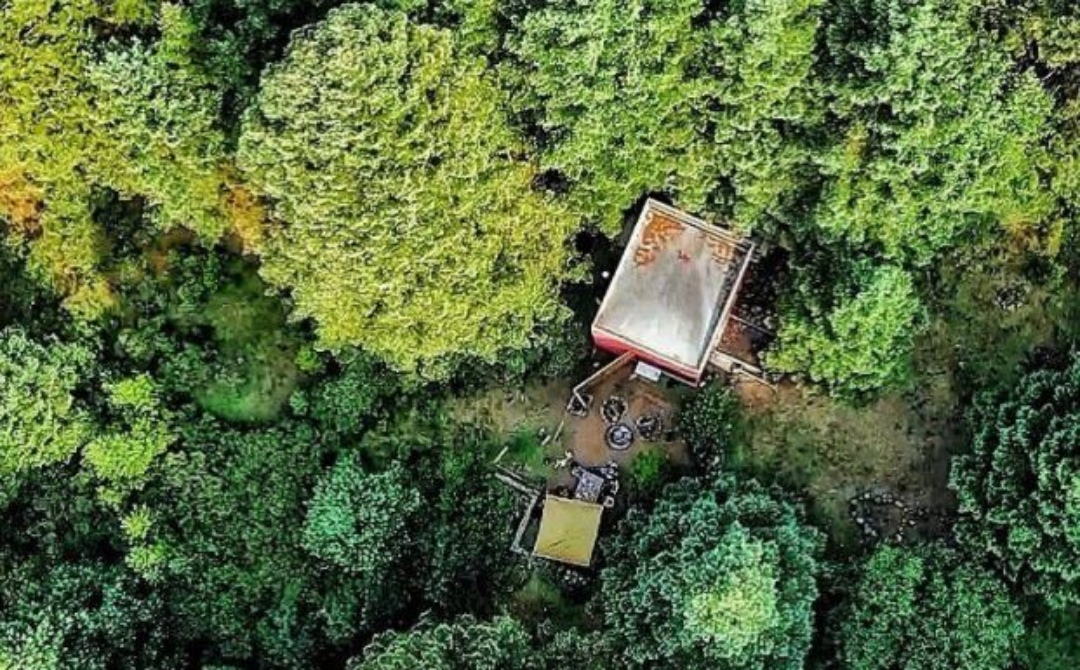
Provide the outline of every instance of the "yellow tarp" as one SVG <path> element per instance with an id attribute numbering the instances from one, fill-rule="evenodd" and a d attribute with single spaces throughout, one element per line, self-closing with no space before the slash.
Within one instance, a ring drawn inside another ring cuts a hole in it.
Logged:
<path id="1" fill-rule="evenodd" d="M 588 567 L 591 563 L 593 550 L 597 540 L 603 509 L 602 505 L 548 495 L 545 500 L 537 539 L 534 549 L 534 555 L 571 564 Z"/>

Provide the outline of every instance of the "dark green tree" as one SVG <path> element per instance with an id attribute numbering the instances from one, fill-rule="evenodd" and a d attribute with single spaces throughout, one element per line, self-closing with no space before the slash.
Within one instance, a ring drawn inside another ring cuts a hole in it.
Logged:
<path id="1" fill-rule="evenodd" d="M 1035 607 L 1029 615 L 1029 632 L 1022 641 L 1021 657 L 1024 666 L 1030 670 L 1072 670 L 1080 665 L 1080 610 L 1073 608 L 1050 610 Z"/>
<path id="2" fill-rule="evenodd" d="M 347 351 L 336 356 L 342 362 L 337 376 L 328 377 L 311 390 L 308 399 L 309 404 L 308 411 L 312 419 L 321 426 L 344 436 L 360 434 L 364 425 L 398 391 L 398 380 L 393 373 L 380 364 L 371 356 L 359 351 Z"/>
<path id="3" fill-rule="evenodd" d="M 1040 595 L 1053 605 L 1080 604 L 1080 412 L 1080 360 L 1074 359 L 1065 370 L 1040 369 L 1027 374 L 1014 387 L 998 393 L 990 392 L 977 396 L 969 415 L 972 440 L 969 452 L 953 459 L 950 486 L 956 491 L 960 508 L 959 537 L 974 553 L 988 552 L 1003 572 L 1028 593 Z"/>
<path id="4" fill-rule="evenodd" d="M 423 563 L 430 566 L 423 581 L 425 603 L 443 613 L 488 613 L 501 592 L 509 588 L 515 560 L 509 549 L 520 510 L 512 494 L 492 476 L 489 457 L 495 447 L 492 437 L 480 430 L 468 426 L 444 428 L 438 438 L 438 452 L 427 467 L 432 470 L 421 475 L 421 484 L 426 484 L 428 522 L 417 536 L 423 541 Z"/>
<path id="5" fill-rule="evenodd" d="M 842 667 L 852 670 L 931 670 L 948 667 L 958 670 L 1006 670 L 1012 666 L 1019 642 L 1024 633 L 1023 614 L 1011 598 L 1005 584 L 991 572 L 955 551 L 934 545 L 914 548 L 883 547 L 874 552 L 863 564 L 840 625 L 839 652 Z"/>
<path id="6" fill-rule="evenodd" d="M 817 595 L 816 577 L 823 538 L 817 531 L 804 525 L 793 506 L 776 498 L 752 481 L 738 490 L 731 481 L 718 481 L 715 491 L 691 479 L 669 486 L 651 512 L 632 509 L 604 557 L 601 598 L 606 625 L 628 668 L 700 669 L 803 668 L 813 632 L 812 607 Z"/>
<path id="7" fill-rule="evenodd" d="M 322 586 L 309 555 L 302 547 L 305 505 L 322 470 L 322 461 L 327 448 L 315 431 L 300 424 L 257 431 L 232 429 L 210 418 L 183 423 L 179 448 L 165 457 L 158 477 L 147 484 L 137 501 L 142 505 L 127 516 L 124 523 L 129 549 L 128 562 L 167 596 L 171 609 L 177 613 L 176 637 L 188 644 L 199 641 L 207 657 L 244 663 L 256 659 L 275 667 L 308 668 L 317 646 L 328 644 L 321 632 Z"/>
<path id="8" fill-rule="evenodd" d="M 0 670 L 164 670 L 184 662 L 183 658 L 170 654 L 162 633 L 168 629 L 163 618 L 166 611 L 160 594 L 145 592 L 131 573 L 120 567 L 97 562 L 70 561 L 42 567 L 26 561 L 15 566 L 4 566 L 4 578 L 0 584 Z"/>
<path id="9" fill-rule="evenodd" d="M 519 511 L 511 493 L 491 476 L 490 459 L 502 447 L 488 432 L 471 425 L 454 425 L 437 416 L 442 410 L 439 406 L 421 405 L 413 409 L 418 415 L 436 414 L 436 418 L 416 416 L 366 434 L 359 447 L 360 454 L 385 472 L 408 472 L 408 478 L 398 476 L 392 481 L 405 489 L 399 494 L 403 502 L 384 505 L 386 511 L 374 510 L 370 512 L 380 518 L 393 508 L 404 513 L 406 523 L 398 532 L 405 538 L 405 547 L 398 543 L 395 550 L 405 556 L 382 572 L 379 582 L 388 586 L 397 581 L 399 600 L 406 594 L 424 608 L 445 616 L 466 613 L 489 616 L 500 591 L 509 587 L 515 561 L 509 548 Z M 346 467 L 357 473 L 356 482 L 380 475 L 366 474 L 377 470 L 354 463 Z M 424 508 L 418 512 L 412 508 L 412 497 L 419 493 Z M 408 502 L 409 509 L 400 508 Z"/>
<path id="10" fill-rule="evenodd" d="M 403 469 L 397 466 L 378 473 L 368 472 L 353 456 L 344 455 L 326 477 L 320 481 L 309 504 L 304 530 L 304 545 L 312 554 L 342 570 L 361 577 L 374 585 L 388 580 L 388 572 L 403 556 L 410 539 L 408 531 L 421 507 L 422 500 L 418 491 L 411 487 Z"/>
<path id="11" fill-rule="evenodd" d="M 678 430 L 687 443 L 699 467 L 710 473 L 719 472 L 725 457 L 736 453 L 741 446 L 743 428 L 738 400 L 729 388 L 714 382 L 684 402 L 677 417 Z"/>

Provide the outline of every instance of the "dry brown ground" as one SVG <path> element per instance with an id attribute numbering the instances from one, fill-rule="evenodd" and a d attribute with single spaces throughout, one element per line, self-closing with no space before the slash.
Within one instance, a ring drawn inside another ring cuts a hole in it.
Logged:
<path id="1" fill-rule="evenodd" d="M 838 402 L 819 392 L 787 382 L 775 391 L 757 383 L 745 382 L 736 387 L 746 409 L 749 431 L 747 447 L 736 458 L 739 465 L 762 479 L 777 482 L 805 494 L 812 517 L 826 527 L 840 546 L 852 546 L 857 535 L 848 511 L 848 500 L 863 491 L 890 492 L 908 503 L 939 512 L 951 512 L 955 504 L 947 487 L 949 458 L 957 446 L 956 403 L 949 380 L 945 375 L 923 375 L 916 389 L 906 394 L 892 393 L 869 405 L 858 407 Z M 506 439 L 523 433 L 553 435 L 564 418 L 564 409 L 574 381 L 556 380 L 512 390 L 494 390 L 472 397 L 455 399 L 450 406 L 456 419 L 481 422 Z M 559 441 L 525 450 L 519 457 L 520 464 L 538 476 L 552 478 L 558 475 L 549 465 L 569 446 L 583 444 L 582 429 L 597 423 L 569 417 Z M 601 430 L 585 431 L 602 441 Z M 594 414 L 605 393 L 601 391 L 595 404 Z M 676 461 L 686 457 L 679 451 Z"/>
<path id="2" fill-rule="evenodd" d="M 838 402 L 820 393 L 787 382 L 773 392 L 759 385 L 740 384 L 738 388 L 748 413 L 748 446 L 736 457 L 740 465 L 765 479 L 777 481 L 805 493 L 813 516 L 828 527 L 832 538 L 847 546 L 856 538 L 856 530 L 848 512 L 848 500 L 863 491 L 888 492 L 913 505 L 920 505 L 936 512 L 949 512 L 955 504 L 947 488 L 949 455 L 956 446 L 955 402 L 946 377 L 923 378 L 919 387 L 909 394 L 890 394 L 869 405 L 857 407 Z"/>
<path id="3" fill-rule="evenodd" d="M 565 408 L 576 380 L 557 380 L 512 391 L 494 390 L 472 397 L 455 399 L 451 404 L 451 413 L 458 420 L 474 421 L 486 426 L 505 439 L 511 439 L 523 433 L 533 435 L 545 444 L 508 454 L 510 458 L 534 474 L 563 483 L 570 475 L 565 471 L 557 472 L 550 466 L 570 449 L 577 463 L 595 467 L 614 461 L 625 471 L 638 455 L 660 449 L 670 463 L 679 466 L 687 466 L 689 458 L 685 445 L 681 440 L 647 442 L 637 439 L 625 452 L 608 449 L 605 440 L 606 425 L 600 417 L 600 406 L 608 396 L 615 394 L 628 399 L 627 422 L 647 413 L 661 413 L 667 426 L 671 425 L 676 404 L 675 395 L 647 382 L 627 379 L 630 369 L 592 389 L 595 399 L 589 414 L 582 418 L 566 414 Z"/>

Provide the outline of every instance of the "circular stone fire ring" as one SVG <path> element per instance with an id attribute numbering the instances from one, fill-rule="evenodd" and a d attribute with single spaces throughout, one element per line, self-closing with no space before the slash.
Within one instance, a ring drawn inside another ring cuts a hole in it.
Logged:
<path id="1" fill-rule="evenodd" d="M 604 402 L 601 408 L 601 414 L 604 421 L 609 424 L 615 424 L 619 422 L 628 409 L 628 402 L 622 397 L 613 395 L 607 398 Z"/>
<path id="2" fill-rule="evenodd" d="M 655 440 L 661 436 L 664 427 L 661 417 L 655 414 L 649 414 L 638 417 L 635 423 L 638 433 L 643 440 L 650 441 Z"/>
<path id="3" fill-rule="evenodd" d="M 623 451 L 627 449 L 632 445 L 634 438 L 634 433 L 630 426 L 624 423 L 616 423 L 608 428 L 605 435 L 606 443 L 610 449 L 618 451 Z"/>

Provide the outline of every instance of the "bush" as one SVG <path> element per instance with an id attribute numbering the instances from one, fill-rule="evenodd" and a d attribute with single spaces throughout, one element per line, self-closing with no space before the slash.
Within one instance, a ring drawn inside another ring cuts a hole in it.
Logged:
<path id="1" fill-rule="evenodd" d="M 677 416 L 677 428 L 685 440 L 698 467 L 708 474 L 715 474 L 719 472 L 726 456 L 736 454 L 741 445 L 743 427 L 738 400 L 730 390 L 718 382 L 714 382 L 704 388 L 686 402 Z"/>

